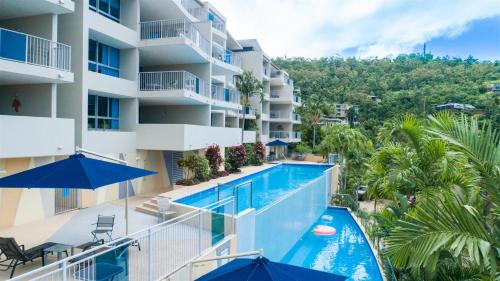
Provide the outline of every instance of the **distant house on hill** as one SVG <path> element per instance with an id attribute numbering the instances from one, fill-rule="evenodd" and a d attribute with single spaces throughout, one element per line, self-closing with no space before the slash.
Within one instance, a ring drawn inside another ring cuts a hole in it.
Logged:
<path id="1" fill-rule="evenodd" d="M 448 103 L 446 104 L 435 106 L 435 109 L 440 111 L 443 110 L 471 110 L 475 109 L 475 107 L 469 104 L 457 103 Z"/>
<path id="2" fill-rule="evenodd" d="M 368 95 L 368 98 L 377 103 L 381 103 L 382 101 L 381 99 L 376 96 L 370 95 Z"/>

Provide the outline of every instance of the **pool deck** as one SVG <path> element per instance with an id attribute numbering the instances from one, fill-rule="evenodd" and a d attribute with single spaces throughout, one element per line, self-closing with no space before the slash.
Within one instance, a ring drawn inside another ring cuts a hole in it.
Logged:
<path id="1" fill-rule="evenodd" d="M 198 184 L 197 185 L 189 186 L 174 185 L 173 190 L 165 193 L 160 194 L 159 196 L 166 197 L 175 200 L 197 193 L 214 187 L 218 185 L 233 181 L 252 174 L 271 168 L 276 166 L 278 164 L 267 164 L 267 163 L 260 166 L 252 166 L 242 167 L 240 172 L 231 174 L 225 177 L 222 177 Z M 299 163 L 304 163 L 303 161 Z"/>

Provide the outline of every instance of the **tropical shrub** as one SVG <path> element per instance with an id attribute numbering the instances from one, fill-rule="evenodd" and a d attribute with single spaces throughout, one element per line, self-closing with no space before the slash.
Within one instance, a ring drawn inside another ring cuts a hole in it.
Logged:
<path id="1" fill-rule="evenodd" d="M 252 164 L 255 165 L 259 166 L 263 164 L 265 157 L 265 147 L 262 142 L 258 141 L 254 144 L 253 148 L 254 152 L 254 160 Z"/>
<path id="2" fill-rule="evenodd" d="M 227 165 L 226 168 L 230 168 L 226 171 L 231 172 L 239 172 L 241 167 L 244 165 L 247 160 L 247 157 L 245 148 L 242 144 L 238 146 L 234 146 L 229 148 L 228 150 L 228 154 L 226 160 Z"/>
<path id="3" fill-rule="evenodd" d="M 205 153 L 205 156 L 209 163 L 211 175 L 214 179 L 215 178 L 219 176 L 219 171 L 220 167 L 224 161 L 221 155 L 220 148 L 218 145 L 211 145 L 213 146 L 209 146 Z"/>
<path id="4" fill-rule="evenodd" d="M 253 164 L 253 162 L 255 157 L 254 148 L 252 144 L 244 144 L 245 151 L 246 155 L 246 160 L 244 164 L 244 166 L 254 165 Z"/>
<path id="5" fill-rule="evenodd" d="M 306 144 L 302 143 L 300 143 L 295 146 L 295 151 L 299 154 L 304 155 L 312 153 L 312 149 Z"/>
<path id="6" fill-rule="evenodd" d="M 204 156 L 198 154 L 194 154 L 183 158 L 177 162 L 178 166 L 186 169 L 185 178 L 177 182 L 177 184 L 186 185 L 193 185 L 205 181 L 209 178 L 210 173 L 209 162 Z"/>

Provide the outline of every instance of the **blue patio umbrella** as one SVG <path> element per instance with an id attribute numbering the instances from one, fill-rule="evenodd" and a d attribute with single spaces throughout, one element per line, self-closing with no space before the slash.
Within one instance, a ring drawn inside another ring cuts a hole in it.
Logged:
<path id="1" fill-rule="evenodd" d="M 85 189 L 96 189 L 100 187 L 133 179 L 154 174 L 155 172 L 101 160 L 86 157 L 82 154 L 74 154 L 68 158 L 24 171 L 6 177 L 0 178 L 0 187 L 11 188 L 62 188 Z"/>
<path id="2" fill-rule="evenodd" d="M 128 166 L 121 164 L 85 157 L 83 154 L 77 153 L 66 159 L 58 161 L 37 167 L 5 177 L 0 178 L 0 188 L 63 188 L 63 194 L 68 193 L 67 189 L 89 189 L 94 190 L 100 187 L 129 180 L 154 174 L 156 174 L 156 172 Z M 126 231 L 128 235 L 128 198 L 126 200 L 126 207 L 125 211 L 126 221 Z M 127 197 L 128 197 L 128 185 L 127 187 Z"/>
<path id="3" fill-rule="evenodd" d="M 349 278 L 347 277 L 333 274 L 301 267 L 280 263 L 272 262 L 262 256 L 255 259 L 238 258 L 199 278 L 195 281 L 309 281 L 313 280 L 330 281 L 343 281 Z"/>
<path id="4" fill-rule="evenodd" d="M 285 146 L 289 146 L 289 143 L 285 142 L 281 140 L 277 139 L 277 140 L 272 141 L 266 144 L 266 146 L 272 147 Z"/>

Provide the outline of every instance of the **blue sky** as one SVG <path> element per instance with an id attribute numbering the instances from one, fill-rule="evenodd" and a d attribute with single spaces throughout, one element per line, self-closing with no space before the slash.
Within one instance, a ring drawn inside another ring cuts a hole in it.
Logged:
<path id="1" fill-rule="evenodd" d="M 427 49 L 437 56 L 466 57 L 470 54 L 480 59 L 491 60 L 500 60 L 500 0 L 434 0 L 430 1 L 412 0 L 253 0 L 213 0 L 210 2 L 226 16 L 228 29 L 238 39 L 256 38 L 271 57 L 284 56 L 318 57 L 339 55 L 362 57 L 378 57 L 395 56 L 402 53 L 421 52 L 423 42 L 427 44 Z"/>
<path id="2" fill-rule="evenodd" d="M 469 24 L 469 26 L 466 31 L 455 37 L 448 37 L 444 36 L 435 38 L 427 42 L 427 50 L 436 55 L 441 56 L 449 55 L 451 57 L 466 57 L 470 55 L 482 60 L 500 60 L 500 16 L 495 17 L 474 21 Z M 422 52 L 422 45 L 418 44 L 415 48 L 416 52 Z"/>

